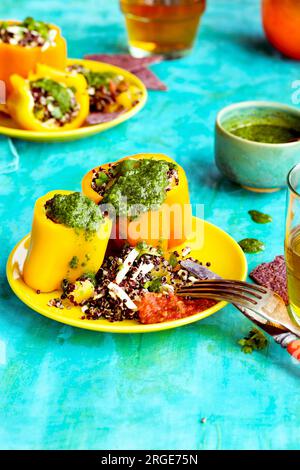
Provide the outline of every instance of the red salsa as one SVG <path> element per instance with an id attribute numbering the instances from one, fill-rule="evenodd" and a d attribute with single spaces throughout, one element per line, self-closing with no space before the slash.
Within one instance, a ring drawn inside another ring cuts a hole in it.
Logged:
<path id="1" fill-rule="evenodd" d="M 188 300 L 173 294 L 168 294 L 168 295 L 157 293 L 146 293 L 142 298 L 138 306 L 139 308 L 138 314 L 141 323 L 146 324 L 160 323 L 162 322 L 180 319 L 199 313 L 211 307 L 217 303 L 213 300 L 203 299 Z"/>

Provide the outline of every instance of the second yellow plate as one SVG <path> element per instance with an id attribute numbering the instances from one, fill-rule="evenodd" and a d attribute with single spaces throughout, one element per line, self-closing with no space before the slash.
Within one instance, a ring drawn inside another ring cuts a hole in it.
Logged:
<path id="1" fill-rule="evenodd" d="M 149 325 L 144 325 L 134 320 L 110 323 L 107 319 L 91 320 L 81 320 L 82 313 L 80 307 L 76 307 L 60 309 L 46 305 L 49 300 L 60 296 L 61 292 L 44 293 L 38 294 L 24 283 L 21 275 L 24 262 L 29 246 L 30 234 L 18 243 L 10 255 L 7 264 L 7 278 L 12 289 L 21 301 L 37 312 L 47 317 L 60 322 L 77 327 L 96 331 L 116 333 L 146 333 L 174 328 L 198 321 L 216 312 L 225 306 L 226 302 L 219 302 L 212 307 L 200 313 L 182 319 Z M 194 218 L 194 225 L 199 224 L 202 235 L 198 240 L 192 239 L 177 249 L 179 250 L 186 246 L 192 247 L 191 256 L 204 263 L 211 262 L 210 269 L 224 278 L 240 280 L 245 280 L 247 273 L 247 264 L 245 256 L 238 243 L 224 231 L 210 223 Z"/>
<path id="2" fill-rule="evenodd" d="M 87 137 L 102 132 L 119 124 L 129 119 L 140 111 L 145 104 L 147 99 L 147 91 L 144 85 L 139 78 L 124 69 L 108 64 L 94 61 L 75 59 L 68 59 L 68 65 L 78 64 L 97 72 L 110 72 L 122 75 L 130 83 L 136 86 L 140 89 L 142 94 L 139 103 L 129 110 L 121 114 L 114 119 L 108 122 L 92 125 L 85 125 L 77 129 L 65 131 L 60 131 L 56 133 L 42 132 L 32 131 L 20 129 L 9 116 L 4 113 L 0 112 L 0 133 L 9 137 L 32 141 L 42 142 L 69 141 Z"/>

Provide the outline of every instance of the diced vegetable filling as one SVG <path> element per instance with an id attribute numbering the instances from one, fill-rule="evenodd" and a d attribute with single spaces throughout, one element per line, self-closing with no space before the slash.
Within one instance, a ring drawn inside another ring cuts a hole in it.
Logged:
<path id="1" fill-rule="evenodd" d="M 31 17 L 27 17 L 23 22 L 19 23 L 4 22 L 0 23 L 0 42 L 25 47 L 41 47 L 42 49 L 46 49 L 55 43 L 57 31 L 48 24 L 44 22 L 35 20 Z"/>
<path id="2" fill-rule="evenodd" d="M 74 120 L 78 114 L 80 107 L 75 97 L 76 90 L 68 87 L 63 84 L 48 78 L 42 78 L 31 82 L 30 83 L 30 88 L 34 103 L 34 108 L 33 110 L 35 118 L 44 123 L 52 124 L 58 126 L 62 126 Z"/>
<path id="3" fill-rule="evenodd" d="M 179 318 L 195 313 L 213 305 L 214 301 L 194 302 L 190 300 L 176 298 L 174 294 L 178 286 L 189 284 L 195 281 L 194 277 L 190 275 L 188 271 L 182 268 L 179 261 L 182 256 L 189 254 L 190 248 L 185 248 L 180 255 L 175 251 L 171 257 L 177 259 L 177 263 L 170 264 L 170 260 L 166 259 L 158 249 L 149 246 L 142 242 L 134 248 L 127 246 L 118 254 L 107 256 L 95 277 L 87 275 L 78 279 L 75 283 L 70 283 L 65 279 L 63 283 L 63 292 L 62 299 L 68 299 L 72 304 L 81 306 L 83 314 L 82 319 L 94 319 L 105 318 L 111 322 L 129 319 L 138 319 L 145 323 L 152 323 L 164 321 L 166 314 L 168 320 Z M 150 307 L 153 301 L 156 307 L 153 311 Z M 187 259 L 195 261 L 192 257 Z M 169 304 L 172 298 L 172 306 Z M 167 311 L 165 305 L 169 305 Z"/>
<path id="4" fill-rule="evenodd" d="M 69 71 L 73 71 L 83 74 L 88 84 L 88 91 L 90 99 L 90 112 L 95 112 L 112 113 L 126 108 L 126 106 L 122 105 L 122 100 L 118 101 L 118 97 L 123 93 L 129 92 L 129 83 L 122 76 L 108 72 L 103 72 L 101 73 L 92 71 L 80 65 L 73 65 L 68 68 Z M 130 107 L 136 105 L 139 100 L 130 101 Z"/>

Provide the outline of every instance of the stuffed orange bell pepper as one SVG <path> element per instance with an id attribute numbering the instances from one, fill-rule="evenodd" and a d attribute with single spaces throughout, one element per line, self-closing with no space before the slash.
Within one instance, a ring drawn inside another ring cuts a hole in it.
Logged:
<path id="1" fill-rule="evenodd" d="M 55 68 L 62 69 L 66 68 L 67 50 L 66 41 L 61 35 L 60 28 L 28 17 L 23 22 L 13 21 L 0 21 L 0 80 L 4 81 L 6 85 L 8 94 L 13 89 L 9 79 L 12 74 L 17 74 L 25 78 L 30 72 L 34 72 L 38 63 L 42 63 Z"/>
<path id="2" fill-rule="evenodd" d="M 27 80 L 18 75 L 12 75 L 10 79 L 13 89 L 7 100 L 7 108 L 10 115 L 21 128 L 28 130 L 54 132 L 79 128 L 85 120 L 89 112 L 89 100 L 86 81 L 82 75 L 73 75 L 67 72 L 57 70 L 38 63 L 35 74 L 29 74 Z"/>
<path id="3" fill-rule="evenodd" d="M 68 191 L 52 191 L 37 200 L 35 205 L 31 235 L 30 247 L 23 267 L 23 277 L 26 284 L 32 288 L 44 292 L 50 292 L 60 288 L 64 279 L 73 282 L 78 278 L 86 273 L 96 273 L 102 264 L 111 230 L 111 221 L 102 215 L 100 208 L 89 199 L 80 193 Z"/>
<path id="4" fill-rule="evenodd" d="M 191 231 L 191 208 L 190 204 L 187 179 L 184 171 L 175 161 L 163 154 L 137 154 L 120 160 L 113 164 L 106 164 L 96 168 L 87 173 L 83 179 L 82 184 L 83 193 L 98 204 L 114 206 L 115 212 L 115 225 L 112 233 L 117 242 L 125 239 L 133 246 L 142 241 L 155 247 L 159 246 L 163 249 L 175 247 L 184 242 L 188 237 Z"/>

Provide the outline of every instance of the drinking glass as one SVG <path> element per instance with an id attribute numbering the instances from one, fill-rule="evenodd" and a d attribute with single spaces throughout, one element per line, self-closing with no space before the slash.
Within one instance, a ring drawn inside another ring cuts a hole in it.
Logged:
<path id="1" fill-rule="evenodd" d="M 192 48 L 196 35 L 201 16 L 205 10 L 206 0 L 120 0 L 120 6 L 125 18 L 128 36 L 129 48 L 131 54 L 135 57 L 141 58 L 151 55 L 162 54 L 170 58 L 180 57 L 188 53 Z"/>
<path id="2" fill-rule="evenodd" d="M 295 320 L 300 324 L 300 163 L 292 168 L 288 175 L 288 195 L 287 208 L 286 225 L 285 248 L 285 252 L 287 268 L 288 291 L 290 307 L 290 310 Z"/>

